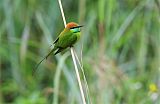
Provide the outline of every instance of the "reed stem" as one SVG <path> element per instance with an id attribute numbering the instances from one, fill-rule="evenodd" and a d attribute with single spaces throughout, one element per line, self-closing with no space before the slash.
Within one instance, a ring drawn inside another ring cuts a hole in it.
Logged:
<path id="1" fill-rule="evenodd" d="M 73 47 L 70 48 L 71 52 L 72 58 L 74 65 L 75 69 L 78 82 L 79 86 L 82 99 L 83 103 L 84 104 L 86 104 L 86 102 L 84 94 L 82 87 L 82 86 L 79 73 L 78 70 L 78 69 L 75 57 L 73 49 Z M 65 28 L 66 26 L 66 22 L 65 15 L 64 14 L 62 5 L 61 0 L 58 0 L 61 12 L 64 24 Z"/>

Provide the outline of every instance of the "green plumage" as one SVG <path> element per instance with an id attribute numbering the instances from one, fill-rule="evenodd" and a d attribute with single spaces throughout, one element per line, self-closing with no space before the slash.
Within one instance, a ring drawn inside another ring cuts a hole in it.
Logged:
<path id="1" fill-rule="evenodd" d="M 54 47 L 46 57 L 46 60 L 50 54 L 54 52 L 55 55 L 60 52 L 61 52 L 68 47 L 72 47 L 77 41 L 78 39 L 79 41 L 80 35 L 80 28 L 76 28 L 72 29 L 65 28 L 54 42 L 53 45 L 54 43 Z"/>
<path id="2" fill-rule="evenodd" d="M 65 29 L 61 32 L 57 39 L 55 40 L 53 44 L 54 44 L 54 48 L 38 63 L 35 68 L 35 70 L 33 70 L 33 75 L 34 73 L 43 60 L 47 59 L 49 55 L 50 56 L 53 52 L 54 54 L 55 55 L 60 52 L 61 52 L 66 49 L 66 48 L 71 47 L 79 40 L 80 36 L 80 27 L 83 27 L 81 26 L 77 26 L 79 25 L 73 22 L 71 22 L 67 24 Z"/>

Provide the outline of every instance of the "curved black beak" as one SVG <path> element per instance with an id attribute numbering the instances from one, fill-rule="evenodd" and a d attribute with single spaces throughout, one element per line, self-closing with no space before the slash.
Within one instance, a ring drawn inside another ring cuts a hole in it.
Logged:
<path id="1" fill-rule="evenodd" d="M 82 27 L 84 26 L 82 25 L 78 26 L 77 27 L 77 28 Z"/>

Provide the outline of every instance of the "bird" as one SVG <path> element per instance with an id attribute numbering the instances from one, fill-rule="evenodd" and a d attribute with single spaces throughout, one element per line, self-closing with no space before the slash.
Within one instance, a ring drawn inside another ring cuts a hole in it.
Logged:
<path id="1" fill-rule="evenodd" d="M 83 27 L 82 25 L 78 25 L 78 24 L 74 22 L 70 22 L 70 24 L 69 22 L 60 34 L 53 43 L 54 47 L 40 62 L 36 65 L 34 69 L 32 74 L 34 74 L 40 64 L 46 59 L 53 53 L 55 54 L 53 55 L 55 55 L 61 52 L 69 47 L 73 47 L 74 44 L 80 39 L 81 35 L 81 29 L 79 28 Z"/>

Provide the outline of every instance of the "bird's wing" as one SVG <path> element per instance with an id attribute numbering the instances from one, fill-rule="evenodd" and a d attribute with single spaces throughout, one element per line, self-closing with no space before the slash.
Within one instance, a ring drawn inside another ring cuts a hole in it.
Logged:
<path id="1" fill-rule="evenodd" d="M 58 42 L 59 38 L 59 37 L 52 43 L 54 44 Z"/>
<path id="2" fill-rule="evenodd" d="M 54 44 L 58 42 L 60 36 L 61 37 L 62 36 L 63 38 L 63 33 L 64 35 L 66 30 L 63 30 L 53 43 Z"/>
<path id="3" fill-rule="evenodd" d="M 59 41 L 55 44 L 56 46 L 66 48 L 72 46 L 77 40 L 77 36 L 71 33 L 66 33 L 66 34 L 60 37 L 59 36 Z"/>

